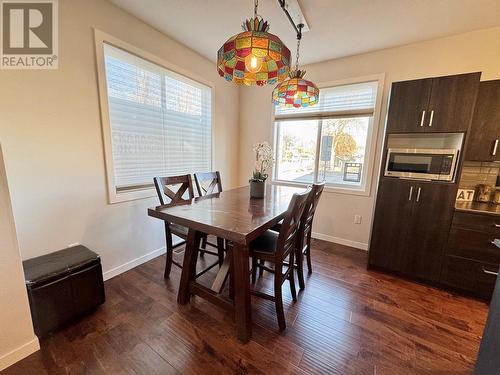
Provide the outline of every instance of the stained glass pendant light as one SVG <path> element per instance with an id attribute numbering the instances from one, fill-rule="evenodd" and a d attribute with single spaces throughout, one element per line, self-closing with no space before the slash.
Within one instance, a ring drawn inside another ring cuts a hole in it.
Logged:
<path id="1" fill-rule="evenodd" d="M 305 70 L 299 70 L 299 55 L 300 43 L 302 35 L 301 29 L 302 31 L 303 23 L 296 26 L 298 30 L 297 37 L 296 65 L 294 70 L 290 71 L 287 79 L 277 85 L 273 91 L 272 98 L 274 103 L 282 107 L 289 107 L 302 108 L 315 105 L 318 101 L 319 97 L 319 88 L 314 83 L 303 78 L 306 72 Z"/>
<path id="2" fill-rule="evenodd" d="M 239 84 L 264 86 L 263 85 L 267 84 L 273 85 L 285 79 L 290 69 L 290 59 L 291 55 L 290 51 L 278 37 L 268 32 L 270 26 L 268 22 L 263 20 L 257 13 L 258 5 L 258 0 L 254 0 L 254 17 L 245 21 L 242 26 L 244 31 L 228 39 L 218 51 L 217 66 L 219 75 L 227 80 Z"/>

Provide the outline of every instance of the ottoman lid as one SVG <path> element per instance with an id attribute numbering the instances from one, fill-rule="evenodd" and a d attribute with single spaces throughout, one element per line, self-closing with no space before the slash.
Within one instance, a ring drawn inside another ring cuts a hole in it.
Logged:
<path id="1" fill-rule="evenodd" d="M 28 288 L 38 286 L 54 279 L 60 278 L 70 274 L 90 264 L 100 262 L 99 255 L 82 245 L 72 247 L 23 261 L 23 265 L 26 284 Z"/>

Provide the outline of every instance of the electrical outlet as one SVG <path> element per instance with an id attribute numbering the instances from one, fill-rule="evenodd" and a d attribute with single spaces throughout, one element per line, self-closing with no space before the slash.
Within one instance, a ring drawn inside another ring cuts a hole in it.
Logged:
<path id="1" fill-rule="evenodd" d="M 360 215 L 354 215 L 354 224 L 361 224 L 362 216 Z"/>

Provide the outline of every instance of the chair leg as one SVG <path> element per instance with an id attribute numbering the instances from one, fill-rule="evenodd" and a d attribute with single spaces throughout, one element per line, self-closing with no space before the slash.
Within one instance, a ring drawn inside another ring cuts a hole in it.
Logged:
<path id="1" fill-rule="evenodd" d="M 202 239 L 201 246 L 199 246 L 203 249 L 206 249 L 207 243 L 207 235 L 205 235 Z M 205 255 L 205 251 L 201 250 L 199 252 L 200 257 L 203 257 Z"/>
<path id="2" fill-rule="evenodd" d="M 264 269 L 262 268 L 264 267 L 259 267 L 259 278 L 263 276 Z M 259 263 L 261 266 L 265 265 L 265 262 L 262 258 L 259 262 Z"/>
<path id="3" fill-rule="evenodd" d="M 224 239 L 217 237 L 217 246 L 218 254 L 219 266 L 221 266 L 222 265 L 224 261 L 225 252 L 225 244 Z"/>
<path id="4" fill-rule="evenodd" d="M 258 266 L 256 265 L 258 264 L 257 262 L 258 260 L 256 256 L 253 256 L 252 259 L 251 281 L 254 285 L 256 281 L 257 271 Z"/>
<path id="5" fill-rule="evenodd" d="M 168 223 L 165 223 L 165 227 L 166 247 L 166 261 L 164 274 L 164 278 L 169 278 L 169 277 L 171 270 L 173 258 L 173 249 L 172 236 L 170 230 L 168 226 Z"/>
<path id="6" fill-rule="evenodd" d="M 289 280 L 291 293 L 293 301 L 296 302 L 297 300 L 297 296 L 295 282 L 295 274 L 294 276 L 295 265 L 294 252 L 292 251 L 289 257 L 289 267 L 290 269 L 288 278 Z"/>
<path id="7" fill-rule="evenodd" d="M 286 330 L 286 325 L 283 305 L 282 294 L 282 264 L 276 264 L 275 268 L 274 281 L 274 290 L 275 304 L 278 323 L 280 331 Z"/>
<path id="8" fill-rule="evenodd" d="M 297 274 L 299 285 L 300 290 L 301 290 L 305 289 L 304 274 L 303 268 L 304 258 L 302 251 L 299 248 L 296 255 L 297 259 L 296 263 L 297 263 L 296 271 L 297 269 Z"/>
<path id="9" fill-rule="evenodd" d="M 311 234 L 309 233 L 307 240 L 307 245 L 305 253 L 307 260 L 308 272 L 311 273 L 312 273 L 312 269 L 311 254 L 310 255 L 311 249 Z"/>
<path id="10" fill-rule="evenodd" d="M 307 260 L 308 273 L 312 273 L 312 265 L 310 251 L 310 246 L 308 246 L 306 252 L 305 252 Z"/>

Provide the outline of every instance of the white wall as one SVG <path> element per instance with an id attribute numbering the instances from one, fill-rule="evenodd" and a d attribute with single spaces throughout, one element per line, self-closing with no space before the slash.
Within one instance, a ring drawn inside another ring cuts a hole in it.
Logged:
<path id="1" fill-rule="evenodd" d="M 14 222 L 1 147 L 0 148 L 0 299 L 2 303 L 0 307 L 0 371 L 35 351 L 39 348 L 38 341 L 34 334 L 29 308 L 21 261 Z"/>
<path id="2" fill-rule="evenodd" d="M 380 128 L 384 128 L 390 87 L 392 82 L 427 77 L 478 71 L 483 71 L 482 81 L 500 78 L 500 27 L 492 28 L 424 42 L 313 64 L 306 67 L 308 79 L 319 83 L 371 75 L 385 72 L 385 87 L 383 95 L 382 119 Z M 328 239 L 366 249 L 369 239 L 376 187 L 379 171 L 373 173 L 371 195 L 367 197 L 325 192 L 317 212 L 314 228 L 317 237 Z M 245 88 L 240 91 L 240 185 L 245 184 L 251 171 L 253 162 L 251 145 L 255 142 L 272 139 L 272 107 L 270 99 L 272 88 Z M 380 153 L 384 133 L 380 130 L 377 145 L 377 158 L 373 161 L 378 168 L 380 161 Z M 360 214 L 363 218 L 361 226 L 353 223 L 354 214 Z M 307 34 L 303 42 L 307 44 Z"/>
<path id="3" fill-rule="evenodd" d="M 215 168 L 220 170 L 225 188 L 235 187 L 238 176 L 238 123 L 239 99 L 238 88 L 226 82 L 218 76 L 214 62 L 209 61 L 105 0 L 59 0 L 59 70 L 44 70 L 0 71 L 0 139 L 4 146 L 4 152 L 21 252 L 24 259 L 29 258 L 63 248 L 72 243 L 81 243 L 101 254 L 105 273 L 109 276 L 124 269 L 116 268 L 152 252 L 151 256 L 159 254 L 164 246 L 163 225 L 157 220 L 147 217 L 147 208 L 157 204 L 157 200 L 152 198 L 111 205 L 107 204 L 107 194 L 96 71 L 93 32 L 94 27 L 215 83 L 215 113 L 214 128 Z"/>

